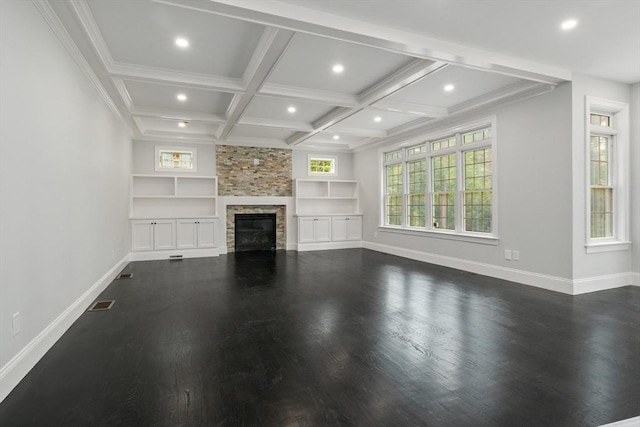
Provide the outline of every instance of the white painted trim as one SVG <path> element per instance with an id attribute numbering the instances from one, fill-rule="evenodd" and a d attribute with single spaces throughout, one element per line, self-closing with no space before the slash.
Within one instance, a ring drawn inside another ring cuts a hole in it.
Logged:
<path id="1" fill-rule="evenodd" d="M 599 426 L 601 427 L 640 427 L 640 416 L 636 417 L 635 417 L 603 425 Z"/>
<path id="2" fill-rule="evenodd" d="M 117 117 L 125 123 L 130 130 L 130 125 L 126 120 L 103 86 L 101 82 L 69 34 L 47 0 L 32 0 L 34 5 L 52 31 L 64 47 L 102 99 L 113 113 Z"/>
<path id="3" fill-rule="evenodd" d="M 500 279 L 572 295 L 576 295 L 611 289 L 632 285 L 640 286 L 640 273 L 624 273 L 577 279 L 571 279 L 537 273 L 451 257 L 365 241 L 362 246 L 364 248 L 429 263 L 462 270 Z"/>
<path id="4" fill-rule="evenodd" d="M 585 251 L 589 254 L 594 253 L 598 253 L 620 251 L 627 251 L 631 249 L 632 242 L 611 241 L 611 242 L 585 245 Z"/>
<path id="5" fill-rule="evenodd" d="M 363 247 L 363 242 L 358 240 L 358 241 L 329 242 L 313 243 L 299 243 L 297 246 L 297 250 L 300 252 L 308 251 L 325 250 L 343 249 L 352 248 L 359 248 Z"/>
<path id="6" fill-rule="evenodd" d="M 0 370 L 0 402 L 4 400 L 15 387 L 85 311 L 90 304 L 97 298 L 126 266 L 130 260 L 130 254 L 127 254 L 99 279 L 82 295 L 67 308 L 6 364 Z"/>
<path id="7" fill-rule="evenodd" d="M 632 285 L 632 273 L 618 273 L 607 275 L 590 277 L 581 279 L 573 279 L 573 294 L 576 295 L 621 287 Z"/>
<path id="8" fill-rule="evenodd" d="M 448 240 L 463 241 L 465 242 L 497 246 L 499 243 L 499 238 L 492 235 L 482 236 L 484 235 L 474 235 L 441 230 L 406 228 L 401 228 L 390 226 L 382 226 L 377 227 L 379 232 L 385 232 L 416 236 L 440 239 Z"/>
<path id="9" fill-rule="evenodd" d="M 429 263 L 462 270 L 527 285 L 563 293 L 572 295 L 573 287 L 571 279 L 564 278 L 509 268 L 430 253 L 423 252 L 365 241 L 363 245 L 364 248 Z"/>
<path id="10" fill-rule="evenodd" d="M 172 256 L 181 255 L 183 259 L 191 258 L 212 257 L 216 257 L 220 255 L 220 251 L 219 248 L 212 248 L 208 249 L 185 249 L 169 250 L 149 251 L 131 252 L 131 261 L 167 260 Z"/>

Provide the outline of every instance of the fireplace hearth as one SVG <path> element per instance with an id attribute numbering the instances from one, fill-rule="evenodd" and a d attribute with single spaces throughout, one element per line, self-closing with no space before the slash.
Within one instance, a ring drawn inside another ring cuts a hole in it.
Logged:
<path id="1" fill-rule="evenodd" d="M 276 213 L 249 213 L 247 214 L 235 214 L 234 218 L 235 226 L 235 244 L 234 246 L 235 252 L 256 251 L 271 251 L 276 250 Z"/>

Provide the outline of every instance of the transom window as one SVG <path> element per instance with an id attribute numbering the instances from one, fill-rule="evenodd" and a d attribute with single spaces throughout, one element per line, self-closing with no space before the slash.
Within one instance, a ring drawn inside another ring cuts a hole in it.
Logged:
<path id="1" fill-rule="evenodd" d="M 337 160 L 335 157 L 327 156 L 320 156 L 308 155 L 308 175 L 337 175 Z"/>
<path id="2" fill-rule="evenodd" d="M 418 230 L 444 231 L 465 234 L 475 234 L 494 235 L 495 216 L 494 211 L 494 170 L 492 126 L 485 125 L 401 149 L 397 149 L 383 153 L 384 172 L 383 203 L 383 225 Z"/>
<path id="3" fill-rule="evenodd" d="M 156 158 L 155 171 L 196 172 L 196 148 L 190 148 L 186 149 L 182 147 L 160 147 L 156 146 Z"/>

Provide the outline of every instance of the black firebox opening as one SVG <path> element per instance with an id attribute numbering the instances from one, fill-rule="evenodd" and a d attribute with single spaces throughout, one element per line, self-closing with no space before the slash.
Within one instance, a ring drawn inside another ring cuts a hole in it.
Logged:
<path id="1" fill-rule="evenodd" d="M 254 251 L 272 251 L 276 250 L 276 213 L 271 214 L 235 214 L 235 252 Z"/>

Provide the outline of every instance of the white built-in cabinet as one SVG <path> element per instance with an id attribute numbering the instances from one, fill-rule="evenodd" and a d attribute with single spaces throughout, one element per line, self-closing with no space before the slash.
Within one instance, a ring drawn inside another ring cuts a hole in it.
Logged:
<path id="1" fill-rule="evenodd" d="M 179 219 L 176 221 L 177 225 L 177 233 L 178 237 L 177 244 L 177 249 L 186 249 L 211 248 L 215 247 L 215 221 L 212 219 Z"/>
<path id="2" fill-rule="evenodd" d="M 134 174 L 131 178 L 131 204 L 130 209 L 132 248 L 132 256 L 133 260 L 158 259 L 180 256 L 184 257 L 217 256 L 219 252 L 216 246 L 215 235 L 217 216 L 217 176 L 192 176 L 157 174 Z"/>
<path id="3" fill-rule="evenodd" d="M 161 219 L 155 219 L 153 220 L 135 220 L 131 221 L 132 239 L 132 251 L 144 251 L 165 250 L 176 249 L 175 220 Z"/>
<path id="4" fill-rule="evenodd" d="M 299 243 L 308 243 L 327 242 L 331 241 L 331 217 L 298 217 L 299 231 Z"/>
<path id="5" fill-rule="evenodd" d="M 358 182 L 351 180 L 337 180 L 297 179 L 294 187 L 295 211 L 298 218 L 298 250 L 310 250 L 355 247 L 361 246 L 362 234 L 362 215 L 360 211 Z"/>

